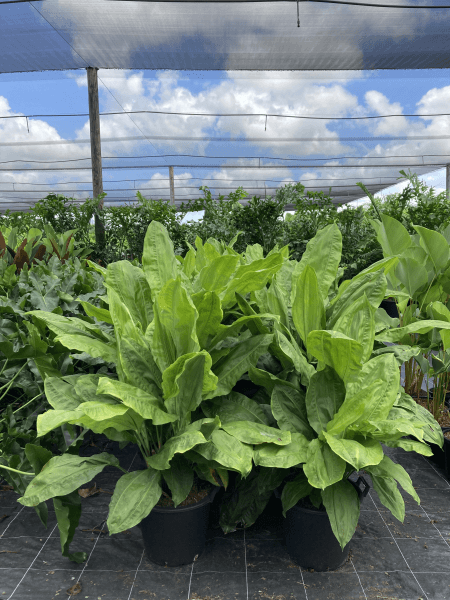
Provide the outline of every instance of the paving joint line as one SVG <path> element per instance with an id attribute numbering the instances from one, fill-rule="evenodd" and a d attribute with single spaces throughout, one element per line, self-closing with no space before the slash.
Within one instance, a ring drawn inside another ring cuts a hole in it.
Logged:
<path id="1" fill-rule="evenodd" d="M 14 521 L 21 513 L 24 509 L 25 508 L 23 505 L 22 507 L 18 513 L 15 516 L 8 524 L 6 528 L 2 533 L 0 536 L 0 539 L 2 539 L 4 535 L 4 534 L 8 529 Z"/>
<path id="2" fill-rule="evenodd" d="M 132 599 L 131 598 L 132 591 L 134 587 L 137 575 L 139 571 L 139 568 L 141 564 L 145 553 L 145 548 L 142 553 L 140 561 L 138 566 L 135 572 L 135 574 L 133 582 L 131 586 L 130 592 L 128 598 L 128 600 Z M 130 467 L 131 469 L 131 464 Z"/>
<path id="3" fill-rule="evenodd" d="M 39 555 L 42 551 L 51 535 L 51 533 L 47 538 L 46 540 L 33 560 L 31 564 L 28 568 L 15 588 L 7 600 L 9 600 L 12 598 L 22 582 L 28 573 L 31 569 L 32 566 L 37 559 Z M 57 526 L 56 524 L 51 532 L 52 534 L 54 530 Z"/>
<path id="4" fill-rule="evenodd" d="M 248 600 L 249 596 L 248 583 L 248 569 L 247 565 L 246 548 L 246 534 L 245 527 L 243 532 L 244 538 L 243 537 L 244 546 L 244 550 L 245 570 L 246 590 L 246 600 Z"/>
<path id="5" fill-rule="evenodd" d="M 351 558 L 350 557 L 350 562 L 353 568 L 356 575 L 357 575 L 359 583 L 364 595 L 364 598 L 367 600 L 367 597 L 365 591 L 358 573 Z"/>
<path id="6" fill-rule="evenodd" d="M 103 521 L 102 527 L 99 533 L 98 534 L 93 547 L 80 574 L 79 575 L 77 580 L 74 585 L 75 585 L 80 582 L 80 580 L 84 573 L 91 557 L 94 551 L 99 539 L 103 532 L 106 522 L 106 520 Z M 137 452 L 136 452 L 132 462 L 127 470 L 128 473 L 137 454 Z M 69 600 L 73 599 L 73 593 L 71 593 L 68 599 Z"/>
<path id="7" fill-rule="evenodd" d="M 393 535 L 381 513 L 376 505 L 374 500 L 370 494 L 369 495 L 369 496 L 377 509 L 377 510 L 385 525 L 388 529 L 396 545 L 410 572 L 413 576 L 418 586 L 427 600 L 429 600 L 427 595 L 420 584 L 411 568 L 408 563 L 399 546 L 396 539 Z"/>

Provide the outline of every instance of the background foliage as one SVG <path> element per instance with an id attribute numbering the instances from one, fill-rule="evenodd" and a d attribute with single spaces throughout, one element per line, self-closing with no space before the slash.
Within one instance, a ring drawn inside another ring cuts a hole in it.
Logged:
<path id="1" fill-rule="evenodd" d="M 0 230 L 17 226 L 19 242 L 26 237 L 28 230 L 33 227 L 43 229 L 48 222 L 58 235 L 75 228 L 74 238 L 79 244 L 93 249 L 90 258 L 104 265 L 124 258 L 141 260 L 145 232 L 152 220 L 159 221 L 167 228 L 177 254 L 184 256 L 198 235 L 203 241 L 211 237 L 227 243 L 240 231 L 235 250 L 242 253 L 248 244 L 261 244 L 265 256 L 277 243 L 281 246 L 289 244 L 292 259 L 300 259 L 309 240 L 313 238 L 317 231 L 335 222 L 343 235 L 342 265 L 345 279 L 350 278 L 377 260 L 382 259 L 382 251 L 369 220 L 377 217 L 376 209 L 399 220 L 410 233 L 414 233 L 413 224 L 440 231 L 450 222 L 450 203 L 444 191 L 438 195 L 414 174 L 401 172 L 409 179 L 409 184 L 402 192 L 375 199 L 375 205 L 356 207 L 334 205 L 330 197 L 323 192 L 304 192 L 305 188 L 301 183 L 287 185 L 277 190 L 274 197 L 252 197 L 244 208 L 238 201 L 249 196 L 241 186 L 226 197 L 222 195 L 215 201 L 206 185 L 200 187 L 204 197 L 184 203 L 179 212 L 164 200 L 147 199 L 138 191 L 135 204 L 106 207 L 101 211 L 97 211 L 98 199 L 88 199 L 81 205 L 72 203 L 73 199 L 51 193 L 27 213 L 6 213 L 0 216 Z M 106 242 L 104 248 L 95 244 L 93 219 L 96 214 L 103 220 Z M 205 211 L 201 221 L 186 221 L 185 216 L 192 211 Z M 284 215 L 285 204 L 294 204 L 294 213 Z"/>

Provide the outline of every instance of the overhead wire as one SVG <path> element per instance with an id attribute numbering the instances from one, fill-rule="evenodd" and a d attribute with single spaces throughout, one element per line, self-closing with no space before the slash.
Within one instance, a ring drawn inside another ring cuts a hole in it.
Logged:
<path id="1" fill-rule="evenodd" d="M 168 157 L 192 157 L 205 159 L 227 159 L 231 158 L 236 159 L 254 159 L 277 160 L 294 160 L 311 161 L 322 160 L 327 161 L 331 160 L 352 159 L 359 159 L 363 160 L 368 159 L 408 158 L 417 158 L 429 156 L 450 156 L 450 152 L 446 154 L 400 155 L 372 156 L 347 156 L 319 158 L 307 158 L 303 157 L 297 158 L 273 157 L 253 156 L 211 156 L 184 154 L 167 154 L 155 156 L 151 155 L 131 156 L 102 156 L 102 160 L 112 159 L 117 160 Z M 8 164 L 18 162 L 30 163 L 50 164 L 76 162 L 90 160 L 90 157 L 76 159 L 64 159 L 48 161 L 44 161 L 23 159 L 15 159 L 8 161 L 0 161 L 0 164 Z"/>
<path id="2" fill-rule="evenodd" d="M 98 79 L 104 86 L 114 99 L 117 102 L 126 115 L 127 113 L 130 119 L 141 133 L 142 133 L 152 147 L 158 152 L 157 148 L 152 144 L 148 138 L 137 124 L 131 117 L 128 112 L 126 112 L 122 105 L 120 103 L 111 91 L 97 74 Z"/>
<path id="3" fill-rule="evenodd" d="M 398 164 L 389 164 L 385 165 L 373 164 L 345 165 L 284 165 L 219 165 L 221 164 L 213 165 L 208 164 L 202 165 L 172 165 L 176 168 L 188 168 L 193 169 L 206 168 L 229 169 L 270 169 L 274 170 L 283 169 L 302 169 L 315 168 L 319 169 L 332 168 L 364 168 L 368 167 L 381 168 L 399 167 L 403 168 L 408 167 L 442 167 L 447 165 L 447 162 L 440 163 Z M 167 165 L 145 165 L 119 166 L 102 166 L 102 170 L 155 169 L 167 168 Z M 89 169 L 83 167 L 68 167 L 62 168 L 56 167 L 39 169 L 39 171 L 85 171 Z M 24 172 L 31 171 L 36 172 L 36 169 L 0 168 L 0 172 Z"/>
<path id="4" fill-rule="evenodd" d="M 261 116 L 285 118 L 310 119 L 317 120 L 355 120 L 398 117 L 420 117 L 443 116 L 450 116 L 450 113 L 411 114 L 398 114 L 352 117 L 332 117 L 328 116 L 324 117 L 297 115 L 287 115 L 267 113 L 194 113 L 170 111 L 142 110 L 128 111 L 123 110 L 122 112 L 99 112 L 100 116 L 131 114 L 159 114 L 189 116 L 212 116 L 216 117 L 229 116 Z M 0 116 L 0 119 L 23 118 L 61 117 L 88 117 L 90 113 L 69 113 L 65 114 L 48 114 L 26 115 L 12 115 Z"/>
<path id="5" fill-rule="evenodd" d="M 420 9 L 449 9 L 450 6 L 446 5 L 438 6 L 420 6 L 385 4 L 377 4 L 362 2 L 354 2 L 346 0 L 301 0 L 303 1 L 342 5 L 348 5 L 370 7 L 381 8 Z M 32 4 L 32 0 L 1 0 L 0 5 L 24 3 Z M 241 2 L 241 0 L 205 0 L 205 3 L 217 3 L 234 3 Z M 113 2 L 119 1 L 124 2 L 149 2 L 153 0 L 106 0 Z M 251 2 L 266 2 L 269 0 L 246 0 L 246 3 Z M 195 0 L 177 0 L 184 2 L 191 2 L 196 3 Z M 173 2 L 173 0 L 158 0 L 161 2 Z M 290 0 L 295 2 L 298 0 Z"/>

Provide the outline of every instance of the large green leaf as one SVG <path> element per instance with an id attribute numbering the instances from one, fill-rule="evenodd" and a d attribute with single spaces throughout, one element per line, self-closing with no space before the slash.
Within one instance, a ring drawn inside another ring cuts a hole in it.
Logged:
<path id="1" fill-rule="evenodd" d="M 133 339 L 135 342 L 140 343 L 143 336 L 142 324 L 139 322 L 134 320 L 132 314 L 126 305 L 121 301 L 120 296 L 116 293 L 114 289 L 110 288 L 108 292 L 109 309 L 114 326 L 114 330 L 116 335 L 116 340 L 126 336 L 129 339 Z"/>
<path id="2" fill-rule="evenodd" d="M 324 490 L 326 488 L 341 480 L 344 475 L 346 465 L 345 461 L 333 452 L 329 446 L 317 438 L 315 438 L 309 444 L 307 452 L 307 459 L 303 467 L 304 472 L 311 486 Z"/>
<path id="3" fill-rule="evenodd" d="M 250 367 L 255 365 L 260 356 L 266 352 L 273 338 L 269 333 L 268 335 L 258 335 L 247 339 L 233 348 L 227 356 L 223 359 L 215 370 L 215 374 L 218 378 L 218 383 L 216 389 L 205 396 L 205 399 L 208 399 L 228 394 L 242 375 L 248 371 Z"/>
<path id="4" fill-rule="evenodd" d="M 52 407 L 58 410 L 77 410 L 82 400 L 76 393 L 74 386 L 64 381 L 58 377 L 46 377 L 44 384 L 44 389 L 47 400 Z"/>
<path id="5" fill-rule="evenodd" d="M 263 370 L 255 367 L 250 367 L 248 373 L 251 381 L 257 385 L 263 387 L 267 390 L 269 394 L 272 394 L 273 390 L 276 385 L 290 388 L 294 390 L 298 390 L 296 386 L 288 381 L 279 378 L 268 371 Z"/>
<path id="6" fill-rule="evenodd" d="M 386 295 L 387 281 L 383 269 L 376 272 L 370 272 L 361 277 L 356 276 L 349 283 L 345 282 L 345 288 L 341 283 L 338 293 L 331 303 L 327 311 L 327 329 L 333 329 L 335 324 L 346 309 L 350 306 L 359 298 L 365 294 L 370 304 L 377 309 Z"/>
<path id="7" fill-rule="evenodd" d="M 41 437 L 65 423 L 80 424 L 85 420 L 85 414 L 80 410 L 47 410 L 45 413 L 38 415 L 36 423 L 38 437 Z"/>
<path id="8" fill-rule="evenodd" d="M 403 498 L 399 490 L 398 489 L 396 481 L 391 477 L 380 477 L 371 473 L 371 469 L 368 467 L 367 472 L 371 475 L 373 488 L 377 493 L 381 502 L 400 522 L 404 522 L 405 512 L 405 506 Z"/>
<path id="9" fill-rule="evenodd" d="M 324 431 L 323 434 L 328 444 L 335 454 L 339 456 L 346 462 L 353 466 L 358 471 L 369 465 L 376 465 L 384 458 L 383 450 L 380 442 L 370 439 L 364 440 L 362 437 L 359 441 L 342 438 L 340 439 L 333 436 Z"/>
<path id="10" fill-rule="evenodd" d="M 396 361 L 394 355 L 390 354 L 385 354 L 374 358 L 367 362 L 363 367 L 357 381 L 356 380 L 347 386 L 347 394 L 350 396 L 362 393 L 361 399 L 364 403 L 364 409 L 357 422 L 364 420 L 375 421 L 386 419 L 396 399 L 400 383 L 400 372 Z M 367 394 L 363 391 L 370 387 L 372 383 L 378 383 L 375 389 L 372 386 L 370 394 Z"/>
<path id="11" fill-rule="evenodd" d="M 442 429 L 433 416 L 426 408 L 415 402 L 415 414 L 418 421 L 427 423 L 427 425 L 423 431 L 425 440 L 430 443 L 435 443 L 441 448 L 443 447 L 444 441 Z"/>
<path id="12" fill-rule="evenodd" d="M 360 371 L 361 367 L 361 361 L 364 350 L 361 344 L 341 333 L 334 331 L 323 331 L 312 331 L 308 336 L 307 345 L 308 351 L 320 361 L 333 368 L 342 380 L 346 383 Z"/>
<path id="13" fill-rule="evenodd" d="M 289 327 L 289 320 L 287 304 L 287 296 L 274 279 L 272 282 L 267 292 L 267 299 L 268 307 L 269 311 L 276 315 L 280 316 L 280 321 L 285 327 Z M 278 271 L 277 275 L 280 273 Z"/>
<path id="14" fill-rule="evenodd" d="M 108 264 L 105 280 L 105 284 L 108 290 L 108 297 L 111 289 L 116 293 L 120 300 L 128 309 L 135 324 L 140 323 L 144 332 L 153 318 L 153 306 L 152 297 L 148 280 L 141 269 L 132 265 L 129 261 L 124 260 Z"/>
<path id="15" fill-rule="evenodd" d="M 288 445 L 291 441 L 291 433 L 288 431 L 281 431 L 278 429 L 250 421 L 236 421 L 238 420 L 226 423 L 222 423 L 222 429 L 242 442 L 249 444 L 253 444 L 272 443 L 278 445 Z"/>
<path id="16" fill-rule="evenodd" d="M 180 359 L 165 371 L 163 375 L 164 404 L 168 412 L 177 416 L 181 424 L 188 424 L 190 421 L 190 413 L 196 409 L 202 401 L 202 391 L 206 393 L 214 390 L 217 383 L 217 379 L 210 370 L 212 363 L 210 355 L 204 351 L 196 354 L 187 355 L 186 360 L 180 361 Z"/>
<path id="17" fill-rule="evenodd" d="M 210 417 L 217 416 L 220 418 L 220 422 L 224 424 L 238 420 L 267 425 L 269 424 L 264 412 L 258 403 L 242 394 L 232 391 L 229 395 L 215 398 L 211 403 L 206 402 L 202 406 L 203 411 Z"/>
<path id="18" fill-rule="evenodd" d="M 317 276 L 321 298 L 326 299 L 331 285 L 334 281 L 336 277 L 341 258 L 342 246 L 342 234 L 336 224 L 331 224 L 322 229 L 317 232 L 314 238 L 309 241 L 300 261 L 295 266 L 292 277 L 291 301 L 293 304 L 296 287 L 296 281 L 307 265 L 313 268 Z"/>
<path id="19" fill-rule="evenodd" d="M 125 474 L 120 478 L 116 484 L 109 508 L 107 524 L 110 534 L 114 534 L 131 528 L 139 524 L 151 511 L 158 501 L 162 494 L 161 481 L 161 472 L 149 468 Z"/>
<path id="20" fill-rule="evenodd" d="M 414 297 L 414 295 L 420 288 L 428 283 L 428 273 L 424 266 L 412 258 L 406 257 L 400 257 L 394 272 L 399 281 L 403 284 L 411 297 Z"/>
<path id="21" fill-rule="evenodd" d="M 152 346 L 152 352 L 155 360 L 162 373 L 182 355 L 199 351 L 200 349 L 196 333 L 197 311 L 187 292 L 182 285 L 181 278 L 177 276 L 177 280 L 171 280 L 166 283 L 157 297 L 154 307 L 155 316 Z"/>
<path id="22" fill-rule="evenodd" d="M 267 467 L 275 467 L 279 469 L 289 468 L 305 462 L 307 458 L 308 446 L 309 443 L 306 437 L 300 433 L 291 433 L 291 442 L 283 446 L 278 446 L 274 444 L 259 445 L 255 448 L 253 458 L 255 465 Z"/>
<path id="23" fill-rule="evenodd" d="M 183 454 L 198 445 L 207 443 L 206 439 L 200 431 L 187 431 L 175 436 L 169 438 L 158 453 L 146 458 L 147 465 L 153 469 L 162 470 L 166 470 L 170 468 L 170 462 L 174 455 L 178 453 Z M 200 447 L 195 450 L 200 453 Z"/>
<path id="24" fill-rule="evenodd" d="M 307 412 L 304 393 L 296 390 L 290 389 L 280 385 L 275 385 L 271 397 L 271 405 L 272 413 L 276 420 L 280 429 L 294 433 L 300 433 L 308 439 L 314 438 L 314 432 L 308 420 Z"/>
<path id="25" fill-rule="evenodd" d="M 324 329 L 325 325 L 325 313 L 322 296 L 320 295 L 318 280 L 314 269 L 307 264 L 296 281 L 294 297 L 292 307 L 292 316 L 295 327 L 302 340 L 306 346 L 308 334 L 312 331 Z"/>
<path id="26" fill-rule="evenodd" d="M 98 339 L 86 335 L 72 334 L 60 334 L 54 339 L 69 349 L 75 349 L 86 353 L 94 358 L 102 358 L 105 362 L 112 363 L 117 363 L 117 352 L 115 346 L 105 343 Z"/>
<path id="27" fill-rule="evenodd" d="M 216 258 L 207 266 L 202 269 L 198 277 L 199 283 L 204 290 L 220 292 L 226 287 L 237 267 L 239 260 L 239 256 L 233 255 L 224 255 Z"/>
<path id="28" fill-rule="evenodd" d="M 72 493 L 62 496 L 53 498 L 53 502 L 59 530 L 62 555 L 69 558 L 72 562 L 80 563 L 84 562 L 88 556 L 86 552 L 69 553 L 69 546 L 73 538 L 78 525 L 81 514 L 81 499 L 76 489 Z"/>
<path id="29" fill-rule="evenodd" d="M 258 467 L 253 469 L 249 476 L 244 479 L 237 481 L 233 489 L 227 492 L 222 501 L 220 517 L 219 523 L 224 533 L 228 533 L 236 531 L 236 526 L 240 523 L 245 527 L 251 526 L 262 512 L 266 506 L 273 492 L 281 483 L 286 474 L 284 469 Z"/>
<path id="30" fill-rule="evenodd" d="M 388 456 L 384 456 L 382 461 L 378 465 L 370 467 L 370 473 L 379 477 L 392 477 L 398 482 L 407 493 L 411 495 L 418 504 L 420 504 L 420 499 L 415 490 L 412 484 L 411 478 L 404 468 L 399 464 L 393 462 Z"/>
<path id="31" fill-rule="evenodd" d="M 100 308 L 88 302 L 82 301 L 80 302 L 88 316 L 95 317 L 97 320 L 105 322 L 112 325 L 113 323 L 111 316 L 110 311 L 106 309 Z"/>
<path id="32" fill-rule="evenodd" d="M 449 244 L 443 235 L 438 232 L 421 226 L 413 225 L 414 228 L 420 236 L 420 244 L 427 253 L 433 265 L 436 274 L 445 268 L 449 259 Z"/>
<path id="33" fill-rule="evenodd" d="M 123 416 L 130 409 L 122 404 L 105 404 L 101 402 L 93 402 L 89 401 L 81 404 L 79 410 L 90 418 L 95 421 L 103 421 L 108 419 L 112 419 Z"/>
<path id="34" fill-rule="evenodd" d="M 297 504 L 299 500 L 309 495 L 313 489 L 303 471 L 301 471 L 294 480 L 286 483 L 283 489 L 281 496 L 282 508 L 283 516 L 286 517 L 286 512 L 291 508 Z"/>
<path id="35" fill-rule="evenodd" d="M 389 257 L 402 254 L 407 248 L 411 246 L 411 239 L 407 230 L 400 221 L 383 213 L 381 216 L 383 222 L 371 220 L 371 223 L 375 230 L 377 235 L 377 239 L 381 246 L 385 257 Z"/>
<path id="36" fill-rule="evenodd" d="M 234 305 L 236 301 L 235 294 L 238 293 L 244 296 L 248 293 L 263 288 L 267 283 L 270 277 L 276 273 L 281 267 L 283 263 L 283 257 L 279 252 L 260 260 L 256 260 L 246 265 L 241 265 L 236 271 L 233 278 L 228 284 L 225 290 L 220 294 L 223 308 L 229 308 Z"/>
<path id="37" fill-rule="evenodd" d="M 119 355 L 125 381 L 127 383 L 137 387 L 150 394 L 158 397 L 161 395 L 162 375 L 154 360 L 151 352 L 148 346 L 127 338 L 121 338 L 118 345 L 119 349 Z"/>
<path id="38" fill-rule="evenodd" d="M 364 364 L 357 377 L 347 385 L 346 397 L 341 407 L 327 426 L 327 432 L 333 435 L 337 435 L 345 431 L 345 429 L 356 422 L 361 423 L 365 420 L 386 419 L 395 401 L 399 385 L 399 370 L 393 355 L 382 355 L 372 359 Z"/>
<path id="39" fill-rule="evenodd" d="M 251 472 L 253 452 L 252 447 L 243 443 L 225 431 L 216 429 L 211 435 L 211 439 L 205 444 L 200 445 L 196 448 L 196 452 L 208 460 L 212 460 L 229 469 L 240 472 L 244 478 Z"/>
<path id="40" fill-rule="evenodd" d="M 264 314 L 257 314 L 250 308 L 253 314 L 246 315 L 238 318 L 230 325 L 220 325 L 216 334 L 210 342 L 209 347 L 210 350 L 216 347 L 221 342 L 227 338 L 232 337 L 237 337 L 237 336 L 245 324 L 254 335 L 263 334 L 268 334 L 271 330 L 262 324 L 262 318 L 274 318 L 270 313 Z M 239 304 L 243 298 L 238 298 Z M 252 328 L 252 323 L 254 324 Z"/>
<path id="41" fill-rule="evenodd" d="M 311 377 L 315 372 L 314 366 L 310 364 L 297 343 L 294 337 L 288 329 L 284 329 L 280 323 L 280 326 L 283 330 L 283 332 L 275 330 L 274 335 L 274 341 L 271 347 L 277 346 L 279 350 L 284 356 L 286 358 L 290 360 L 294 366 L 296 371 L 301 375 L 303 385 L 308 386 Z"/>
<path id="42" fill-rule="evenodd" d="M 358 495 L 353 485 L 344 479 L 335 483 L 322 491 L 322 500 L 327 512 L 333 532 L 341 547 L 343 549 L 352 538 L 355 532 L 358 522 L 360 511 L 360 503 Z"/>
<path id="43" fill-rule="evenodd" d="M 403 438 L 387 441 L 384 442 L 386 446 L 394 448 L 401 448 L 409 452 L 415 452 L 422 455 L 427 456 L 432 456 L 433 452 L 431 448 L 427 444 L 414 440 Z"/>
<path id="44" fill-rule="evenodd" d="M 83 484 L 90 481 L 103 470 L 105 466 L 119 466 L 119 461 L 116 457 L 104 452 L 90 457 L 82 457 L 69 454 L 54 457 L 48 461 L 44 468 L 31 482 L 28 486 L 24 495 L 16 501 L 26 506 L 33 506 L 48 499 L 68 494 L 77 489 Z"/>
<path id="45" fill-rule="evenodd" d="M 172 499 L 175 507 L 185 500 L 192 488 L 194 480 L 194 473 L 188 462 L 186 460 L 182 455 L 175 455 L 172 460 L 170 465 L 170 469 L 162 472 L 163 477 L 167 484 L 170 490 Z"/>
<path id="46" fill-rule="evenodd" d="M 42 311 L 29 311 L 24 314 L 33 316 L 42 321 L 57 335 L 69 334 L 86 335 L 96 335 L 100 338 L 107 340 L 108 338 L 102 330 L 96 325 L 75 317 L 66 317 L 53 313 Z"/>
<path id="47" fill-rule="evenodd" d="M 196 331 L 198 340 L 201 348 L 205 348 L 209 336 L 215 336 L 218 332 L 223 316 L 220 299 L 214 291 L 207 291 L 192 295 L 192 299 L 198 312 L 198 317 L 196 325 Z"/>
<path id="48" fill-rule="evenodd" d="M 344 383 L 333 369 L 326 367 L 324 370 L 318 371 L 311 377 L 309 385 L 307 389 L 305 401 L 308 421 L 311 427 L 318 433 L 325 429 L 328 423 L 334 416 L 344 401 L 346 392 Z"/>
<path id="49" fill-rule="evenodd" d="M 366 362 L 372 354 L 375 335 L 375 309 L 369 302 L 365 294 L 353 302 L 341 315 L 334 325 L 334 330 L 342 333 L 350 338 L 359 342 L 364 350 L 361 359 L 362 363 Z"/>
<path id="50" fill-rule="evenodd" d="M 150 287 L 153 299 L 157 296 L 164 286 L 168 281 L 177 277 L 178 271 L 177 262 L 175 257 L 173 244 L 165 227 L 157 221 L 153 220 L 148 227 L 144 241 L 142 260 L 143 270 Z"/>
<path id="51" fill-rule="evenodd" d="M 162 387 L 165 404 L 169 411 L 180 416 L 186 411 L 194 410 L 201 400 L 202 393 L 206 393 L 215 389 L 217 382 L 217 378 L 211 370 L 212 362 L 211 356 L 205 351 L 186 354 L 180 357 L 169 367 L 163 372 Z M 182 412 L 172 411 L 169 406 L 174 406 L 174 402 L 177 403 L 181 402 L 181 406 Z M 188 396 L 192 400 L 194 408 L 189 409 L 190 402 L 186 404 Z M 167 401 L 173 398 L 179 398 L 171 403 Z M 185 400 L 180 399 L 184 396 Z M 196 400 L 193 399 L 198 396 Z"/>
<path id="52" fill-rule="evenodd" d="M 385 342 L 396 342 L 402 340 L 406 335 L 427 333 L 428 332 L 435 328 L 439 330 L 450 330 L 450 323 L 438 320 L 422 320 L 411 323 L 407 326 L 395 328 L 390 330 L 384 331 L 375 336 L 375 340 Z"/>
<path id="53" fill-rule="evenodd" d="M 102 377 L 99 381 L 97 392 L 99 394 L 108 394 L 120 399 L 126 407 L 130 408 L 145 419 L 151 419 L 154 425 L 160 425 L 176 421 L 178 416 L 167 412 L 161 399 L 146 392 L 132 385 L 112 379 Z"/>

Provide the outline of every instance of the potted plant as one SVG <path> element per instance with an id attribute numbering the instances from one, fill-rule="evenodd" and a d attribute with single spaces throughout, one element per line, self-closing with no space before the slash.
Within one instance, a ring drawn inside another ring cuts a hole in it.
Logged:
<path id="1" fill-rule="evenodd" d="M 336 288 L 335 284 L 340 258 L 341 234 L 335 224 L 322 229 L 310 242 L 300 262 L 283 268 L 273 277 L 270 287 L 254 293 L 252 302 L 248 302 L 241 296 L 238 303 L 245 314 L 261 314 L 251 325 L 275 336 L 268 349 L 269 355 L 260 357 L 260 367 L 250 367 L 250 380 L 264 388 L 273 419 L 282 431 L 290 431 L 292 442 L 284 446 L 257 446 L 254 453 L 254 464 L 269 469 L 289 470 L 281 494 L 284 515 L 290 517 L 289 527 L 296 532 L 294 522 L 300 511 L 303 528 L 306 520 L 329 523 L 322 528 L 328 537 L 297 535 L 287 535 L 290 557 L 302 566 L 319 570 L 336 568 L 347 558 L 348 546 L 358 522 L 360 501 L 359 494 L 348 478 L 362 469 L 369 474 L 382 503 L 402 522 L 404 517 L 404 502 L 397 488 L 397 482 L 419 502 L 418 497 L 405 470 L 384 455 L 382 444 L 431 455 L 431 450 L 425 442 L 431 440 L 442 447 L 442 432 L 430 413 L 412 401 L 400 386 L 399 357 L 392 352 L 373 356 L 376 331 L 382 325 L 383 317 L 378 308 L 386 292 L 385 271 L 396 264 L 396 259 L 383 260 Z M 227 404 L 211 401 L 204 406 L 210 416 L 226 416 Z M 272 307 L 272 320 L 266 317 Z M 321 525 L 312 524 L 310 532 Z M 410 434 L 415 440 L 403 439 Z M 274 481 L 272 490 L 280 483 Z M 314 563 L 313 556 L 321 558 Z"/>
<path id="2" fill-rule="evenodd" d="M 383 214 L 380 220 L 372 221 L 385 257 L 395 257 L 399 261 L 387 276 L 392 296 L 397 296 L 400 315 L 400 328 L 394 330 L 388 327 L 378 333 L 377 340 L 383 342 L 397 342 L 399 351 L 410 349 L 410 356 L 405 365 L 405 389 L 430 411 L 443 428 L 450 426 L 450 417 L 446 399 L 450 384 L 448 352 L 450 345 L 450 312 L 447 306 L 450 292 L 450 250 L 449 245 L 450 231 L 448 227 L 441 232 L 414 225 L 417 235 L 411 235 L 399 221 Z M 437 448 L 431 459 L 436 459 L 441 467 L 445 468 L 445 452 Z M 450 447 L 450 435 L 446 432 L 444 450 Z M 427 393 L 421 389 L 424 379 L 427 383 Z M 429 382 L 434 378 L 434 388 L 429 392 Z"/>
<path id="3" fill-rule="evenodd" d="M 136 443 L 145 461 L 145 469 L 123 474 L 116 484 L 111 501 L 107 523 L 110 535 L 141 524 L 147 554 L 155 563 L 173 566 L 191 562 L 203 549 L 209 506 L 218 485 L 227 486 L 229 470 L 246 477 L 252 469 L 253 444 L 290 444 L 291 434 L 266 425 L 248 422 L 238 416 L 223 424 L 218 417 L 205 417 L 200 408 L 204 401 L 229 394 L 236 383 L 268 348 L 274 337 L 270 334 L 253 335 L 248 331 L 240 332 L 254 317 L 242 317 L 228 325 L 222 323 L 236 303 L 235 291 L 248 292 L 264 285 L 269 277 L 282 266 L 282 254 L 275 253 L 265 259 L 246 262 L 234 252 L 222 254 L 198 243 L 198 250 L 182 261 L 176 260 L 172 244 L 164 227 L 155 221 L 149 226 L 145 240 L 142 270 L 123 260 L 112 264 L 104 271 L 108 310 L 83 302 L 88 317 L 78 319 L 40 311 L 30 311 L 33 318 L 44 322 L 56 335 L 56 340 L 68 348 L 82 351 L 116 365 L 117 378 L 95 375 L 75 375 L 45 378 L 45 392 L 52 409 L 38 417 L 37 428 L 39 437 L 63 424 L 77 425 L 122 443 Z M 19 502 L 32 507 L 52 497 L 62 504 L 57 514 L 60 530 L 65 532 L 63 552 L 73 560 L 84 560 L 83 554 L 71 555 L 67 551 L 81 512 L 77 490 L 110 464 L 122 470 L 115 455 L 104 452 L 89 458 L 67 453 L 56 457 L 42 456 L 36 467 L 36 473 Z M 93 317 L 111 325 L 111 332 L 99 327 Z"/>

